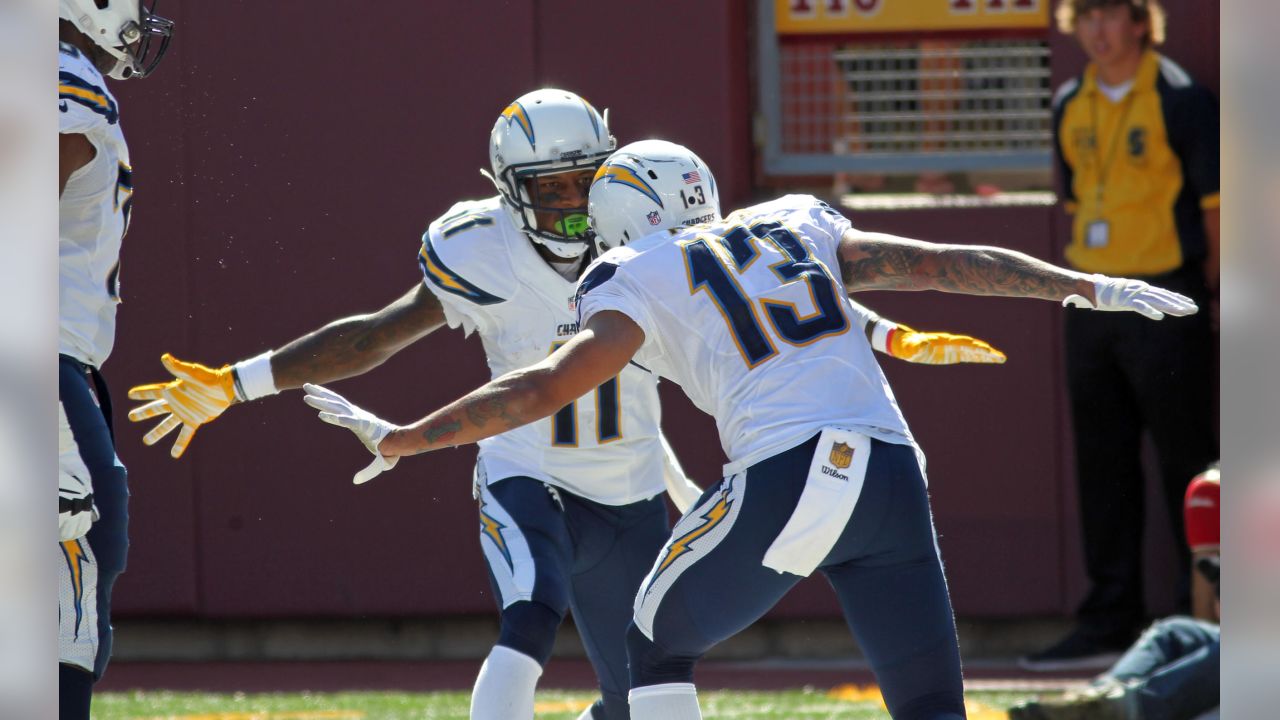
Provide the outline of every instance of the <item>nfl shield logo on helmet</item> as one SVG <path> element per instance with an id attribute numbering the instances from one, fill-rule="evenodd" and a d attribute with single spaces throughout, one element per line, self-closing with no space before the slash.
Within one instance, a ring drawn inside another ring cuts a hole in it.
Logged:
<path id="1" fill-rule="evenodd" d="M 659 212 L 655 210 L 647 214 L 647 219 L 650 225 L 656 226 L 661 222 L 661 218 Z"/>
<path id="2" fill-rule="evenodd" d="M 853 448 L 848 444 L 841 442 L 835 442 L 830 452 L 830 462 L 837 468 L 842 469 L 846 469 L 850 466 L 853 456 Z"/>

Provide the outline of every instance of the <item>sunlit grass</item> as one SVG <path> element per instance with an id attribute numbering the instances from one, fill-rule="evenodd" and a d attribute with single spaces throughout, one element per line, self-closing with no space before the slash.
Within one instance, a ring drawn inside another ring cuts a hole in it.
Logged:
<path id="1" fill-rule="evenodd" d="M 93 717 L 98 720 L 467 720 L 470 694 L 463 692 L 400 693 L 385 692 L 229 694 L 134 691 L 126 693 L 101 693 L 94 697 Z M 863 720 L 888 718 L 876 688 L 845 685 L 834 688 L 811 688 L 779 692 L 707 691 L 699 693 L 704 717 L 741 720 L 845 718 Z M 575 720 L 596 696 L 586 692 L 539 691 L 536 712 L 540 720 Z M 1024 693 L 981 692 L 968 694 L 970 720 L 1004 720 L 1006 707 L 1031 695 Z"/>

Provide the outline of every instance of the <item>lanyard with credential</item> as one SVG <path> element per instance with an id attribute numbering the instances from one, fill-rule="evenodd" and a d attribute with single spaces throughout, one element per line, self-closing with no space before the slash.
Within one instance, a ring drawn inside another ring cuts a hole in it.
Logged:
<path id="1" fill-rule="evenodd" d="M 1093 209 L 1093 220 L 1086 222 L 1083 238 L 1086 247 L 1094 249 L 1106 248 L 1110 243 L 1110 224 L 1103 216 L 1103 205 L 1106 181 L 1130 110 L 1133 104 L 1134 89 L 1131 88 L 1124 100 L 1124 106 L 1118 119 L 1105 158 L 1101 153 L 1101 129 L 1098 118 L 1097 99 L 1097 88 L 1091 98 L 1091 107 L 1093 127 L 1094 150 L 1098 168 L 1095 203 Z"/>
<path id="2" fill-rule="evenodd" d="M 1097 96 L 1101 91 L 1097 88 L 1091 97 L 1091 108 L 1095 156 L 1098 163 L 1095 212 L 1101 217 L 1106 181 L 1113 161 L 1131 108 L 1134 103 L 1133 98 L 1136 92 L 1136 88 L 1130 88 L 1123 101 L 1123 106 L 1106 154 L 1104 158 L 1101 152 L 1101 129 L 1099 123 L 1097 104 L 1098 100 Z"/>

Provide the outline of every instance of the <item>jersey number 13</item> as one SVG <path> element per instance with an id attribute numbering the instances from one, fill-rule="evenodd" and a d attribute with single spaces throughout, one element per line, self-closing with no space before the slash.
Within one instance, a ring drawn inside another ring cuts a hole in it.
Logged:
<path id="1" fill-rule="evenodd" d="M 731 332 L 744 361 L 752 369 L 776 356 L 778 352 L 757 311 L 757 301 L 774 335 L 790 345 L 801 346 L 847 331 L 850 326 L 838 289 L 839 285 L 792 232 L 778 222 L 763 222 L 750 226 L 734 225 L 718 236 L 704 235 L 683 244 L 691 294 L 706 291 L 715 303 Z M 746 295 L 736 277 L 746 273 L 760 256 L 759 241 L 767 241 L 779 249 L 785 259 L 768 267 L 784 285 L 798 280 L 807 284 L 815 312 L 802 316 L 794 303 L 763 297 L 756 301 Z"/>

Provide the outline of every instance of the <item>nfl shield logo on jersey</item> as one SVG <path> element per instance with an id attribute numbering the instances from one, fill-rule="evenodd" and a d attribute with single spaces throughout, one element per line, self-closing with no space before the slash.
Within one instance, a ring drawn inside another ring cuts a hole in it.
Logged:
<path id="1" fill-rule="evenodd" d="M 840 469 L 846 469 L 850 466 L 853 455 L 853 448 L 848 444 L 841 442 L 834 443 L 830 453 L 830 460 L 833 465 Z"/>
<path id="2" fill-rule="evenodd" d="M 647 213 L 647 219 L 650 224 L 656 226 L 661 222 L 661 218 L 657 210 Z"/>

